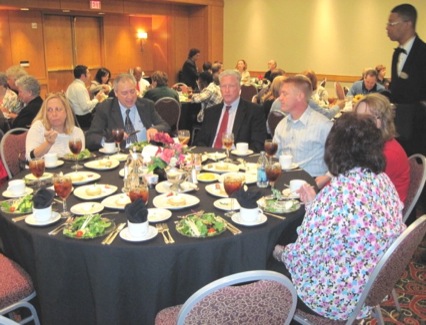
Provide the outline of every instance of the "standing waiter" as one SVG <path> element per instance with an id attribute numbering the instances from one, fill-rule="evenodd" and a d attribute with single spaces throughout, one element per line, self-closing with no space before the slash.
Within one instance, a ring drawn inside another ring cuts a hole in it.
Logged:
<path id="1" fill-rule="evenodd" d="M 400 135 L 398 139 L 408 154 L 419 153 L 426 155 L 426 45 L 419 37 L 416 33 L 416 27 L 417 13 L 415 8 L 409 4 L 402 4 L 393 8 L 389 16 L 386 30 L 389 38 L 393 41 L 397 41 L 399 46 L 395 49 L 392 60 L 392 79 L 390 88 L 391 94 L 391 100 L 396 106 L 396 121 L 397 130 Z"/>

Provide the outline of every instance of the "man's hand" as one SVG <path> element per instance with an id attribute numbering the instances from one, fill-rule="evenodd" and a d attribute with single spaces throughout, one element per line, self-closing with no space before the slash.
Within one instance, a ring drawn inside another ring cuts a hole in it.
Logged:
<path id="1" fill-rule="evenodd" d="M 147 140 L 149 143 L 156 133 L 158 133 L 158 130 L 154 128 L 149 128 L 147 131 Z"/>

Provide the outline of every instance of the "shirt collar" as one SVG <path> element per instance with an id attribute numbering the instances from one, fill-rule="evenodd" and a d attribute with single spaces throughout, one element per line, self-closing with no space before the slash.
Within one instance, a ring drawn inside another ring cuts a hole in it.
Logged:
<path id="1" fill-rule="evenodd" d="M 307 123 L 312 110 L 309 105 L 308 106 L 304 112 L 300 117 L 300 118 L 296 120 L 292 118 L 291 114 L 288 114 L 288 121 L 289 121 L 295 124 L 299 122 L 303 124 L 304 125 L 308 124 Z"/>
<path id="2" fill-rule="evenodd" d="M 407 56 L 410 52 L 416 37 L 416 35 L 413 36 L 404 44 L 399 47 L 402 48 L 406 50 Z"/>
<path id="3" fill-rule="evenodd" d="M 235 101 L 231 103 L 231 107 L 230 111 L 233 112 L 237 110 L 240 100 L 240 97 L 238 97 Z M 230 106 L 228 105 L 225 102 L 224 105 L 224 109 L 227 106 Z"/>

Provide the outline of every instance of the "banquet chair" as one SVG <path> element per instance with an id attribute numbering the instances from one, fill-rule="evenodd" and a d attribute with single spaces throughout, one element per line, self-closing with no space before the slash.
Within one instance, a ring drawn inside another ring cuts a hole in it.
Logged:
<path id="1" fill-rule="evenodd" d="M 0 325 L 18 325 L 20 324 L 10 319 L 0 315 Z"/>
<path id="2" fill-rule="evenodd" d="M 297 304 L 297 296 L 296 291 L 290 280 L 282 274 L 271 271 L 258 270 L 233 274 L 214 281 L 195 292 L 184 304 L 163 309 L 156 315 L 155 325 L 179 324 L 177 325 L 202 324 L 268 324 L 272 325 L 279 324 L 290 324 Z"/>
<path id="3" fill-rule="evenodd" d="M 169 97 L 164 97 L 159 99 L 155 103 L 155 109 L 164 120 L 168 123 L 171 128 L 171 134 L 177 133 L 178 127 L 181 111 L 180 103 L 173 98 Z"/>
<path id="4" fill-rule="evenodd" d="M 297 309 L 293 319 L 300 324 L 305 325 L 316 324 L 314 325 L 356 324 L 356 318 L 363 306 L 368 306 L 373 307 L 372 314 L 376 319 L 378 324 L 384 325 L 383 319 L 379 304 L 392 292 L 395 285 L 409 263 L 415 251 L 425 235 L 426 231 L 426 215 L 423 215 L 407 228 L 390 246 L 384 253 L 372 271 L 363 291 L 355 308 L 347 321 L 336 321 L 319 316 L 310 314 Z"/>
<path id="5" fill-rule="evenodd" d="M 1 140 L 0 145 L 0 153 L 2 161 L 10 179 L 15 175 L 20 172 L 20 157 L 25 157 L 25 146 L 28 129 L 24 128 L 17 128 L 7 131 Z"/>
<path id="6" fill-rule="evenodd" d="M 403 214 L 403 221 L 405 222 L 408 218 L 413 210 L 420 196 L 426 181 L 426 158 L 421 154 L 415 154 L 409 157 L 410 171 L 410 182 L 406 199 L 404 203 Z"/>
<path id="7" fill-rule="evenodd" d="M 335 82 L 334 86 L 335 88 L 336 95 L 339 100 L 341 100 L 345 99 L 345 95 L 344 90 L 342 86 L 339 82 Z"/>
<path id="8" fill-rule="evenodd" d="M 0 254 L 0 315 L 7 315 L 12 314 L 23 308 L 27 309 L 31 314 L 17 323 L 21 324 L 25 324 L 32 321 L 37 325 L 40 324 L 37 313 L 33 305 L 29 301 L 34 298 L 36 294 L 30 277 L 19 265 L 2 254 Z M 2 324 L 1 319 L 0 324 Z"/>
<path id="9" fill-rule="evenodd" d="M 276 127 L 281 120 L 285 117 L 285 115 L 279 112 L 270 112 L 268 116 L 268 117 L 267 121 L 270 133 L 273 138 L 274 134 Z"/>
<path id="10" fill-rule="evenodd" d="M 344 95 L 346 96 L 349 91 L 349 88 L 345 86 L 343 87 Z"/>
<path id="11" fill-rule="evenodd" d="M 323 81 L 321 81 L 320 86 L 324 88 L 325 88 L 327 79 L 325 77 Z"/>
<path id="12" fill-rule="evenodd" d="M 240 97 L 247 101 L 251 102 L 254 95 L 255 96 L 257 93 L 257 87 L 251 84 L 249 85 L 241 85 L 241 90 Z"/>
<path id="13" fill-rule="evenodd" d="M 174 84 L 171 88 L 177 91 L 181 91 L 183 93 L 187 93 L 188 91 L 188 87 L 185 83 L 181 82 L 177 82 L 179 83 Z"/>

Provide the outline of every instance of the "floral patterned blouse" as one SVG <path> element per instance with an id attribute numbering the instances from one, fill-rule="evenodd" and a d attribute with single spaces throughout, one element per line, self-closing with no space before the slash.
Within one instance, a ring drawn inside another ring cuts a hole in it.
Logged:
<path id="1" fill-rule="evenodd" d="M 7 89 L 4 97 L 2 102 L 0 104 L 7 109 L 12 113 L 19 113 L 23 106 L 19 100 L 17 95 L 16 94 L 16 93 L 9 89 Z"/>
<path id="2" fill-rule="evenodd" d="M 366 169 L 355 168 L 344 174 L 333 178 L 328 186 L 318 193 L 314 201 L 306 207 L 306 212 L 303 223 L 298 229 L 298 238 L 296 242 L 285 247 L 281 257 L 291 275 L 299 296 L 305 304 L 317 313 L 331 319 L 346 320 L 354 309 L 371 272 L 384 252 L 405 229 L 401 213 L 403 206 L 392 183 L 386 174 L 382 173 L 377 175 Z M 358 317 L 365 317 L 370 310 L 366 306 Z"/>

